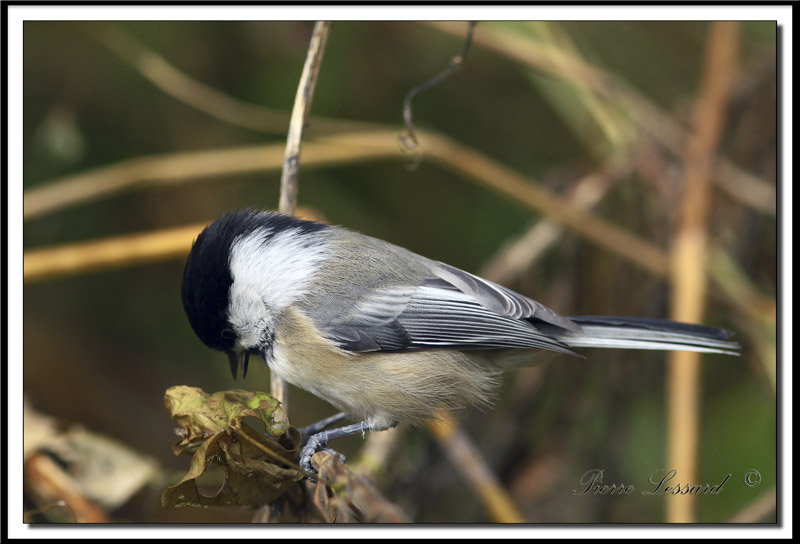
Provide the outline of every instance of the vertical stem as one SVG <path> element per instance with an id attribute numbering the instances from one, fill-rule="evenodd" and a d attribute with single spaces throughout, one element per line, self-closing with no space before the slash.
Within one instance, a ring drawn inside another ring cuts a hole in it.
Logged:
<path id="1" fill-rule="evenodd" d="M 738 23 L 729 21 L 711 22 L 705 61 L 704 74 L 693 115 L 693 131 L 686 150 L 684 190 L 671 257 L 671 278 L 673 283 L 672 318 L 679 321 L 700 322 L 703 317 L 707 287 L 706 265 L 707 245 L 707 223 L 711 197 L 711 180 L 712 164 L 724 122 L 725 111 L 736 70 L 738 46 Z M 682 485 L 698 483 L 699 397 L 700 388 L 699 355 L 693 352 L 676 351 L 670 354 L 667 379 L 668 419 L 668 468 L 677 470 L 676 482 Z M 668 497 L 666 501 L 666 522 L 683 523 L 695 521 L 695 495 L 687 494 Z"/>
<path id="2" fill-rule="evenodd" d="M 289 127 L 281 181 L 281 188 L 279 204 L 279 212 L 292 216 L 295 212 L 297 203 L 299 161 L 303 134 L 306 124 L 329 30 L 331 26 L 331 22 L 316 22 L 310 42 L 307 56 L 298 87 Z M 271 379 L 271 394 L 280 401 L 286 413 L 288 414 L 288 384 L 273 372 Z"/>
<path id="3" fill-rule="evenodd" d="M 309 114 L 314 91 L 331 22 L 317 22 L 313 30 L 303 71 L 299 82 L 288 131 L 281 181 L 281 188 L 279 200 L 279 212 L 288 215 L 294 215 L 297 207 L 299 161 L 303 135 Z M 269 523 L 281 521 L 284 498 L 283 495 L 278 501 L 265 505 L 257 510 L 253 518 L 253 523 Z M 289 387 L 287 382 L 273 372 L 271 376 L 270 394 L 281 403 L 284 413 L 288 416 Z"/>
<path id="4" fill-rule="evenodd" d="M 331 23 L 327 22 L 317 22 L 313 31 L 304 67 L 298 87 L 290 122 L 287 138 L 287 142 L 281 182 L 281 191 L 279 205 L 279 212 L 286 214 L 294 214 L 297 202 L 299 158 L 302 139 L 312 101 L 314 91 Z"/>

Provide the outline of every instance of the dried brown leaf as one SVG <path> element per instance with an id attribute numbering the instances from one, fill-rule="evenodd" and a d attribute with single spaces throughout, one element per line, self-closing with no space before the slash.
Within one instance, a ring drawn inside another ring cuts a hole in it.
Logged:
<path id="1" fill-rule="evenodd" d="M 300 445 L 300 432 L 288 424 L 278 401 L 266 393 L 240 390 L 222 391 L 210 395 L 198 388 L 178 386 L 169 389 L 164 397 L 165 407 L 182 426 L 180 441 L 172 447 L 176 455 L 183 453 L 193 454 L 189 471 L 177 485 L 166 487 L 162 493 L 162 506 L 244 506 L 263 505 L 276 499 L 305 475 L 291 461 Z M 225 475 L 224 482 L 218 491 L 212 496 L 202 494 L 196 480 L 213 466 L 221 468 Z M 254 430 L 244 419 L 260 424 L 263 430 Z"/>
<path id="2" fill-rule="evenodd" d="M 312 458 L 312 463 L 318 470 L 318 482 L 314 494 L 314 502 L 326 520 L 333 523 L 410 523 L 411 521 L 399 506 L 388 501 L 376 488 L 368 477 L 358 475 L 349 470 L 339 457 L 326 452 L 318 452 Z"/>

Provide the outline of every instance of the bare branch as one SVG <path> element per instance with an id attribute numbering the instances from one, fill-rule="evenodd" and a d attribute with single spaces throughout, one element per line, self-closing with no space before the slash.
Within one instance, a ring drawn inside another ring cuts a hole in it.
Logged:
<path id="1" fill-rule="evenodd" d="M 412 119 L 411 102 L 417 95 L 437 85 L 450 76 L 463 65 L 470 48 L 475 27 L 478 23 L 474 21 L 469 23 L 469 26 L 465 40 L 459 53 L 451 59 L 447 68 L 430 80 L 412 89 L 407 95 L 404 101 L 403 111 L 403 115 L 406 132 L 400 136 L 400 141 L 404 150 L 413 151 L 417 155 L 413 167 L 417 166 L 421 158 L 419 147 L 419 143 Z"/>
<path id="2" fill-rule="evenodd" d="M 302 140 L 304 131 L 310 110 L 314 92 L 329 31 L 332 23 L 319 21 L 315 24 L 297 91 L 288 132 L 282 172 L 279 205 L 279 212 L 289 215 L 295 214 L 297 204 L 299 164 Z M 276 373 L 271 372 L 271 394 L 282 403 L 284 411 L 288 416 L 289 384 Z"/>
<path id="3" fill-rule="evenodd" d="M 297 201 L 299 160 L 303 135 L 308 116 L 330 26 L 331 22 L 317 22 L 313 32 L 305 64 L 298 88 L 292 113 L 287 140 L 281 183 L 281 191 L 279 207 L 279 212 L 290 215 L 294 213 Z"/>

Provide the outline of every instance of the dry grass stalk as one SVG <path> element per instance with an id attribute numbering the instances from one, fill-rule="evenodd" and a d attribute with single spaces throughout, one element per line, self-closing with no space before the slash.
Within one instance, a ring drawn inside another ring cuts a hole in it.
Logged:
<path id="1" fill-rule="evenodd" d="M 703 321 L 708 281 L 706 260 L 708 252 L 707 227 L 712 188 L 711 184 L 712 166 L 724 122 L 726 107 L 736 72 L 738 45 L 738 22 L 713 22 L 710 28 L 704 73 L 694 112 L 694 131 L 689 141 L 685 159 L 686 173 L 678 226 L 674 238 L 671 259 L 671 277 L 673 285 L 672 318 L 678 321 L 698 323 Z M 677 351 L 670 353 L 667 381 L 668 425 L 668 446 L 667 465 L 678 472 L 681 482 L 698 482 L 698 460 L 699 428 L 700 357 L 697 352 Z M 695 522 L 696 495 L 688 494 L 674 497 L 666 503 L 666 521 L 673 523 Z"/>

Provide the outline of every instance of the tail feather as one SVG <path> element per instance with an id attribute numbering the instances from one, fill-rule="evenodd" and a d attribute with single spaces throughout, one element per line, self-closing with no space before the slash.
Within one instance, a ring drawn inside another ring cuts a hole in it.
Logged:
<path id="1" fill-rule="evenodd" d="M 575 332 L 561 329 L 554 336 L 569 347 L 582 347 L 669 350 L 680 350 L 738 355 L 739 344 L 728 339 L 734 336 L 729 331 L 703 326 L 656 319 L 620 317 L 610 316 L 577 316 L 569 318 L 582 327 L 582 332 Z"/>

